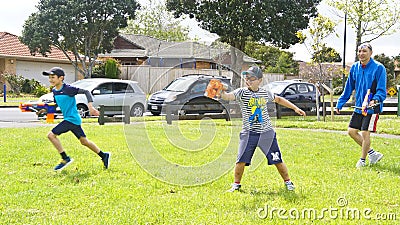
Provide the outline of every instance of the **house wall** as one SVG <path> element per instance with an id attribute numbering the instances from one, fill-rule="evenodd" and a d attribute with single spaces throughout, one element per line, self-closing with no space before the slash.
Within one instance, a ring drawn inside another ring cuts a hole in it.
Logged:
<path id="1" fill-rule="evenodd" d="M 77 80 L 77 76 L 75 70 L 75 68 L 70 64 L 55 63 L 43 62 L 38 62 L 26 61 L 18 60 L 16 63 L 16 73 L 17 75 L 21 75 L 28 79 L 34 79 L 38 81 L 43 85 L 45 86 L 49 86 L 48 78 L 47 77 L 42 75 L 42 72 L 56 66 L 63 68 L 66 74 L 65 78 L 65 82 L 67 83 L 71 83 Z"/>

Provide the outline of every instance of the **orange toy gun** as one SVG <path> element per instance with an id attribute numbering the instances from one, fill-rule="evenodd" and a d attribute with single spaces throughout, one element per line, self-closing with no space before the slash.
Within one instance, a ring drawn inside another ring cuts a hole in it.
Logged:
<path id="1" fill-rule="evenodd" d="M 208 85 L 204 94 L 206 97 L 213 98 L 219 98 L 222 91 L 224 91 L 228 89 L 228 86 L 219 80 L 217 79 L 211 79 Z"/>
<path id="2" fill-rule="evenodd" d="M 42 113 L 47 112 L 46 118 L 46 122 L 53 122 L 54 120 L 54 114 L 56 111 L 56 107 L 58 106 L 54 103 L 33 102 L 27 102 L 25 103 L 21 103 L 20 102 L 19 107 L 22 112 L 34 112 L 39 115 L 40 114 L 44 114 Z"/>

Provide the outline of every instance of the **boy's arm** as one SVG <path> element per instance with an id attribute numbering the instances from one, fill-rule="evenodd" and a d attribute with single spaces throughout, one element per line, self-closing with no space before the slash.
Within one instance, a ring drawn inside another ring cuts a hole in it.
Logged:
<path id="1" fill-rule="evenodd" d="M 92 103 L 93 101 L 93 97 L 91 93 L 90 92 L 90 91 L 83 89 L 79 89 L 78 94 L 85 94 L 86 97 L 88 101 L 89 114 L 95 116 L 99 116 L 99 111 L 93 107 Z"/>
<path id="2" fill-rule="evenodd" d="M 234 92 L 230 92 L 228 93 L 224 91 L 222 91 L 220 96 L 222 96 L 220 97 L 224 100 L 232 101 L 236 99 L 234 94 L 232 93 Z"/>
<path id="3" fill-rule="evenodd" d="M 297 114 L 304 116 L 306 116 L 306 113 L 295 105 L 289 101 L 282 97 L 278 96 L 275 95 L 274 101 L 278 104 L 294 110 Z"/>

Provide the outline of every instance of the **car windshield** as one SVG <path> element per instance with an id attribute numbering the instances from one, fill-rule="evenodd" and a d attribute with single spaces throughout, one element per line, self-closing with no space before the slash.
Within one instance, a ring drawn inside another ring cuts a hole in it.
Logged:
<path id="1" fill-rule="evenodd" d="M 84 79 L 71 83 L 71 86 L 77 87 L 78 88 L 88 90 L 93 89 L 90 87 L 93 87 L 99 84 L 99 83 L 94 80 L 87 80 Z"/>
<path id="2" fill-rule="evenodd" d="M 271 90 L 272 93 L 281 93 L 288 84 L 287 82 L 272 82 L 270 83 L 269 83 L 265 86 L 270 90 Z"/>
<path id="3" fill-rule="evenodd" d="M 195 82 L 195 79 L 185 78 L 179 78 L 174 81 L 163 90 L 169 91 L 180 92 L 186 92 L 191 85 L 191 84 Z"/>

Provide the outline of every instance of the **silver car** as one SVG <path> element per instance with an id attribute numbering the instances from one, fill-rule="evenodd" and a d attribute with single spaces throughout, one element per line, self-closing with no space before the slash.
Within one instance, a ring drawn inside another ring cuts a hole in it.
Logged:
<path id="1" fill-rule="evenodd" d="M 91 79 L 83 79 L 70 84 L 72 86 L 82 89 L 89 90 L 93 96 L 93 106 L 97 109 L 100 105 L 109 106 L 130 106 L 130 115 L 136 117 L 143 116 L 144 111 L 144 107 L 146 104 L 146 95 L 138 85 L 138 82 L 129 80 L 122 80 L 102 78 L 93 78 Z M 82 118 L 83 118 L 89 115 L 86 96 L 83 94 L 79 94 L 75 96 L 78 110 Z M 40 97 L 38 101 L 45 102 L 50 102 L 54 101 L 53 95 L 51 92 Z M 118 111 L 105 111 L 105 115 L 110 116 L 122 114 L 120 110 Z"/>

